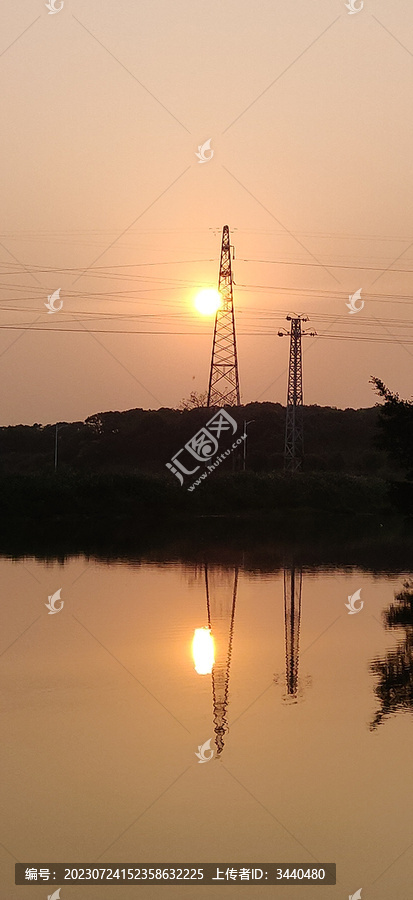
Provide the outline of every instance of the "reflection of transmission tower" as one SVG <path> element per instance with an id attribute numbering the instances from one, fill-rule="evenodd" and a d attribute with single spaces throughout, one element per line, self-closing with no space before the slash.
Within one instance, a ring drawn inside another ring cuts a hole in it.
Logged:
<path id="1" fill-rule="evenodd" d="M 309 321 L 307 317 L 301 316 L 292 317 L 287 315 L 287 320 L 291 321 L 289 366 L 287 399 L 284 457 L 284 468 L 294 472 L 301 468 L 303 457 L 303 418 L 302 414 L 303 402 L 302 371 L 302 353 L 301 340 L 302 334 L 310 334 L 315 337 L 315 332 L 301 332 L 301 322 Z M 279 336 L 283 336 L 288 333 L 285 329 L 278 332 Z"/>
<path id="2" fill-rule="evenodd" d="M 299 646 L 301 618 L 302 578 L 302 570 L 293 566 L 284 569 L 284 600 L 285 634 L 286 672 L 286 699 L 297 702 L 298 694 Z"/>
<path id="3" fill-rule="evenodd" d="M 224 747 L 224 737 L 228 730 L 227 713 L 229 685 L 229 675 L 232 647 L 238 578 L 238 569 L 234 569 L 233 582 L 229 584 L 228 574 L 218 570 L 209 571 L 205 565 L 205 579 L 208 621 L 208 625 L 214 638 L 215 656 L 215 661 L 212 672 L 213 716 L 217 755 L 221 754 Z"/>
<path id="4" fill-rule="evenodd" d="M 221 296 L 221 305 L 216 313 L 215 319 L 210 373 L 207 404 L 208 407 L 221 407 L 227 405 L 231 406 L 240 405 L 240 395 L 233 298 L 232 284 L 231 251 L 229 228 L 226 224 L 223 228 L 218 289 Z"/>

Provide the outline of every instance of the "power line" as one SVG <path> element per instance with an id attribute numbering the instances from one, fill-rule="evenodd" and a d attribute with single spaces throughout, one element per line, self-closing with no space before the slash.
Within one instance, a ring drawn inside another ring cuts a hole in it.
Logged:
<path id="1" fill-rule="evenodd" d="M 178 336 L 199 336 L 211 338 L 209 330 L 201 331 L 143 330 L 99 329 L 90 329 L 86 331 L 70 328 L 40 326 L 35 328 L 29 324 L 12 324 L 8 325 L 0 324 L 0 330 L 12 330 L 37 332 L 79 334 L 114 334 L 137 335 L 141 334 Z M 317 333 L 317 339 L 327 339 L 347 341 L 361 341 L 379 343 L 412 344 L 413 340 L 400 336 L 387 337 L 352 334 L 346 335 L 330 333 Z M 238 331 L 239 336 L 250 337 L 273 337 L 277 335 L 277 331 L 256 332 L 252 331 Z"/>
<path id="2" fill-rule="evenodd" d="M 237 257 L 237 261 L 239 262 L 267 264 L 286 265 L 322 268 L 335 268 L 365 271 L 373 271 L 375 272 L 383 270 L 383 265 L 373 266 L 374 267 L 366 266 L 350 265 L 329 263 L 329 262 L 324 263 L 281 260 L 274 260 L 246 259 Z M 390 267 L 387 271 L 387 273 L 394 273 L 409 274 L 413 273 L 413 270 L 405 269 L 394 269 Z"/>

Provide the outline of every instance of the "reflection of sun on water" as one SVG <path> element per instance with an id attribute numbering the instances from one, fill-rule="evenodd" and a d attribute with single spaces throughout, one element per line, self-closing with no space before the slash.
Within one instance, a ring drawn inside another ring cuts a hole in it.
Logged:
<path id="1" fill-rule="evenodd" d="M 211 674 L 215 659 L 214 654 L 214 639 L 208 627 L 204 627 L 195 629 L 192 645 L 192 652 L 195 665 L 195 669 L 198 674 Z"/>
<path id="2" fill-rule="evenodd" d="M 214 315 L 220 306 L 221 306 L 222 300 L 220 293 L 216 289 L 208 288 L 203 290 L 195 297 L 195 307 L 201 315 Z"/>

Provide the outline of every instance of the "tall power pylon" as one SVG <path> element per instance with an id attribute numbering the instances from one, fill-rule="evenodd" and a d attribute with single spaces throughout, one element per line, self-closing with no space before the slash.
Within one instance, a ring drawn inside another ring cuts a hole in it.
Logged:
<path id="1" fill-rule="evenodd" d="M 215 319 L 207 404 L 208 407 L 221 407 L 226 405 L 233 406 L 240 405 L 240 395 L 233 296 L 233 285 L 231 261 L 231 250 L 229 226 L 223 226 L 218 290 L 221 295 L 221 305 L 216 313 Z"/>
<path id="2" fill-rule="evenodd" d="M 290 340 L 290 347 L 287 398 L 284 457 L 284 468 L 292 472 L 298 471 L 302 465 L 304 450 L 303 417 L 302 413 L 303 403 L 302 358 L 302 350 L 301 341 L 302 335 L 308 335 L 315 336 L 315 332 L 302 332 L 301 323 L 308 321 L 307 317 L 299 315 L 295 317 L 287 316 L 286 320 L 291 321 Z M 289 332 L 283 331 L 278 332 L 279 336 L 283 336 Z"/>

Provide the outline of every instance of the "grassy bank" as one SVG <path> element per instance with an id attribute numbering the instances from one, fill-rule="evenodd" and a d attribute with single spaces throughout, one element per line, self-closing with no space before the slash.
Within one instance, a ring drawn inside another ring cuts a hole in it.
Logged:
<path id="1" fill-rule="evenodd" d="M 241 473 L 229 475 L 213 474 L 191 492 L 166 477 L 134 473 L 105 473 L 91 474 L 63 471 L 57 474 L 36 474 L 0 476 L 0 515 L 2 523 L 21 520 L 43 522 L 64 519 L 128 519 L 137 521 L 149 517 L 168 519 L 208 516 L 271 516 L 289 512 L 308 511 L 328 516 L 341 515 L 363 516 L 384 515 L 392 512 L 389 488 L 385 481 L 374 477 L 339 474 L 313 473 L 285 476 L 278 473 Z"/>

